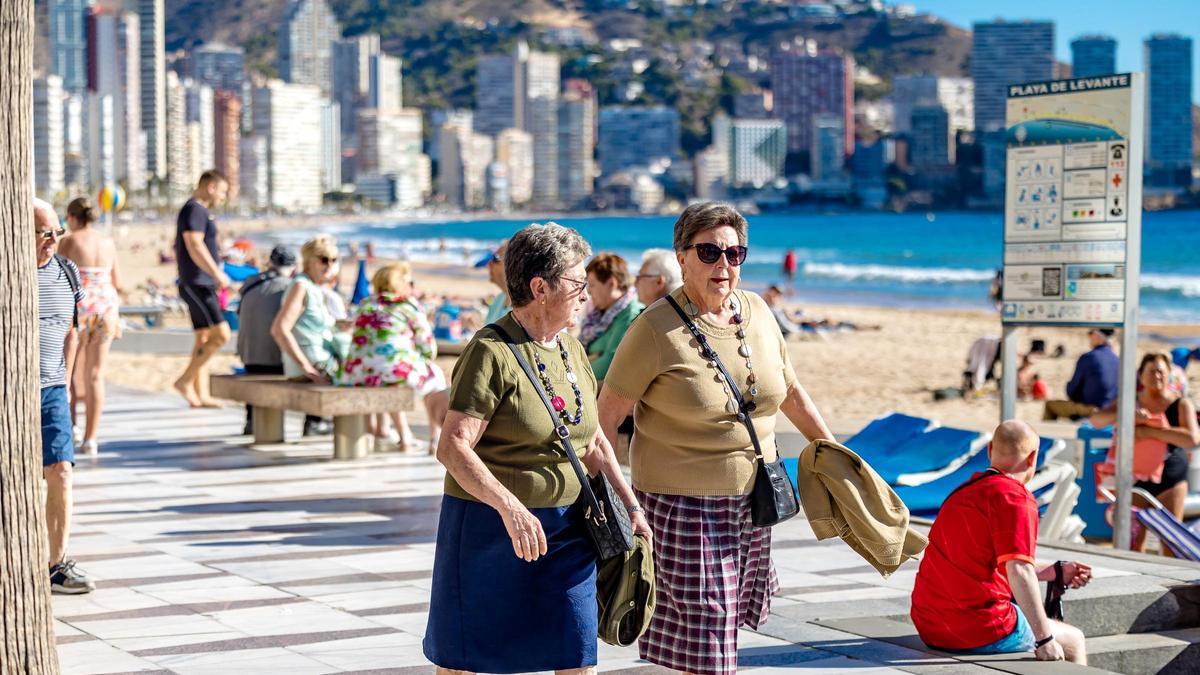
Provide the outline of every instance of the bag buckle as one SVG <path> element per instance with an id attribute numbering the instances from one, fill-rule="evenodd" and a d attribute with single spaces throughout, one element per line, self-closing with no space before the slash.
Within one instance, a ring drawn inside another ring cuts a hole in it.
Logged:
<path id="1" fill-rule="evenodd" d="M 607 519 L 604 513 L 603 502 L 599 502 L 599 509 L 595 517 L 593 517 L 592 508 L 589 504 L 585 511 L 585 518 L 598 525 L 607 523 Z"/>
<path id="2" fill-rule="evenodd" d="M 556 427 L 555 431 L 557 435 L 561 439 L 565 439 L 569 438 L 570 433 L 568 428 L 564 425 L 560 425 Z"/>

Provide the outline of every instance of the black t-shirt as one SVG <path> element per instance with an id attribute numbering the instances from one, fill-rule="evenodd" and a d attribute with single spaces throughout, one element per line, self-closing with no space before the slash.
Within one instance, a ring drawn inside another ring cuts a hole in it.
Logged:
<path id="1" fill-rule="evenodd" d="M 193 261 L 184 241 L 183 234 L 190 231 L 204 232 L 204 242 L 214 261 L 220 261 L 217 239 L 217 226 L 208 209 L 193 198 L 182 207 L 177 218 L 177 231 L 175 243 L 175 251 L 178 268 L 179 283 L 184 285 L 207 286 L 215 286 L 215 280 Z"/>

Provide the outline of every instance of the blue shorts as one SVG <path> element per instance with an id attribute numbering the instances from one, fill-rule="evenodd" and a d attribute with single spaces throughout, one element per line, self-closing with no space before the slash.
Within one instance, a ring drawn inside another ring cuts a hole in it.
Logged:
<path id="1" fill-rule="evenodd" d="M 65 384 L 41 388 L 41 434 L 43 454 L 43 466 L 47 467 L 62 462 L 70 462 L 74 465 L 75 457 L 72 422 L 70 414 L 68 393 Z"/>
<path id="2" fill-rule="evenodd" d="M 1029 624 L 1020 607 L 1014 603 L 1013 606 L 1016 612 L 1016 624 L 1010 634 L 992 643 L 974 649 L 958 650 L 944 650 L 956 653 L 981 655 L 1018 653 L 1035 651 L 1036 639 Z"/>

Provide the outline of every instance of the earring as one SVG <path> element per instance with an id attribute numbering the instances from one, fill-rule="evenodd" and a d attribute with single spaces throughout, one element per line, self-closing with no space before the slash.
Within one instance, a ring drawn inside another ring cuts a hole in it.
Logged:
<path id="1" fill-rule="evenodd" d="M 542 297 L 540 305 L 545 305 L 546 303 L 546 301 L 544 297 L 543 299 Z"/>

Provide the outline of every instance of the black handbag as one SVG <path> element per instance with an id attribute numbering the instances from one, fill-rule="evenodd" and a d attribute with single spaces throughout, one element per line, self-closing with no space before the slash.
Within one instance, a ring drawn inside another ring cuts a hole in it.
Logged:
<path id="1" fill-rule="evenodd" d="M 796 490 L 778 455 L 774 462 L 766 462 L 751 417 L 757 404 L 745 401 L 734 379 L 724 366 L 716 352 L 708 344 L 707 339 L 699 330 L 672 296 L 668 295 L 667 299 L 678 314 L 703 351 L 724 377 L 734 397 L 738 407 L 737 419 L 745 426 L 749 434 L 757 461 L 756 473 L 751 494 L 751 514 L 753 524 L 758 527 L 769 527 L 790 519 L 799 512 Z"/>
<path id="2" fill-rule="evenodd" d="M 555 426 L 555 431 L 581 484 L 580 499 L 584 502 L 582 510 L 587 530 L 599 560 L 605 561 L 630 551 L 633 547 L 632 525 L 626 508 L 603 473 L 589 477 L 577 456 L 570 438 L 570 431 L 559 419 L 550 400 L 528 362 L 520 352 L 507 332 L 495 323 L 486 326 L 496 332 L 506 344 L 540 396 Z"/>

